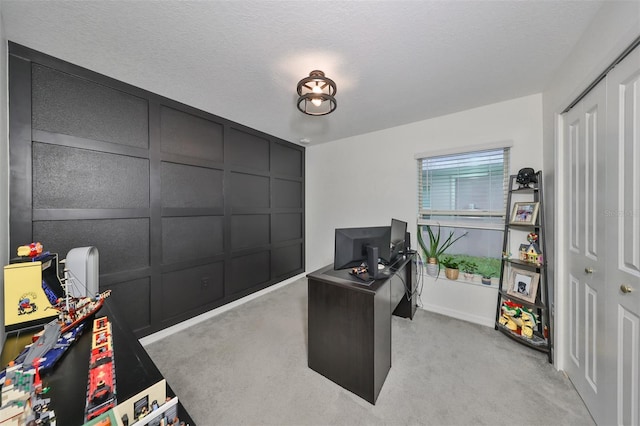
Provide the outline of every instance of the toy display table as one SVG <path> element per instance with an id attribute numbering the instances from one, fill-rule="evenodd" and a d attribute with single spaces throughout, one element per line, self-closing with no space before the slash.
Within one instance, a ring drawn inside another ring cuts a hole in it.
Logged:
<path id="1" fill-rule="evenodd" d="M 51 406 L 56 414 L 57 424 L 71 426 L 82 425 L 84 421 L 89 361 L 89 355 L 91 348 L 91 333 L 89 328 L 72 346 L 49 374 L 42 377 L 43 383 L 51 388 L 47 395 L 51 400 Z M 111 299 L 108 299 L 96 316 L 107 316 L 112 324 L 113 343 L 115 355 L 117 398 L 121 402 L 126 400 L 155 384 L 164 378 L 131 330 L 123 321 Z M 3 366 L 7 365 L 31 339 L 31 336 L 36 330 L 29 332 L 12 332 L 7 336 L 0 360 Z M 195 424 L 179 401 L 178 412 L 179 419 L 192 426 Z M 175 394 L 167 383 L 167 396 L 175 396 Z"/>

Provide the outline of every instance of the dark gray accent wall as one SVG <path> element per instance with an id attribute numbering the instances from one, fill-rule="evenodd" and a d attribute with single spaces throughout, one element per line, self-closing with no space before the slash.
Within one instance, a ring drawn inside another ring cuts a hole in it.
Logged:
<path id="1" fill-rule="evenodd" d="M 95 246 L 100 252 L 100 290 L 112 289 L 112 295 L 139 338 L 232 301 L 300 273 L 304 271 L 304 148 L 230 121 L 162 97 L 10 42 L 9 47 L 10 179 L 10 245 L 12 249 L 35 240 L 63 258 L 72 247 Z"/>

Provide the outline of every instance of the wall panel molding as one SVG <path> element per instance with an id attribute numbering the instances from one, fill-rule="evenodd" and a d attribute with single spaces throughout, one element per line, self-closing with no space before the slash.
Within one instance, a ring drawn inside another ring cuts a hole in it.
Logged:
<path id="1" fill-rule="evenodd" d="M 38 240 L 62 259 L 72 247 L 95 245 L 100 253 L 100 289 L 109 289 L 138 337 L 148 335 L 304 272 L 304 181 L 305 148 L 300 146 L 16 44 L 9 41 L 10 179 L 10 248 Z"/>

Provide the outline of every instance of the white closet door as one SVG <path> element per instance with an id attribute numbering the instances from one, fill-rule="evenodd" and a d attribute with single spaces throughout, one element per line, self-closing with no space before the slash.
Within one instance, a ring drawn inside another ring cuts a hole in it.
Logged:
<path id="1" fill-rule="evenodd" d="M 640 48 L 637 48 L 607 75 L 608 106 L 607 169 L 611 182 L 607 189 L 607 208 L 605 212 L 605 226 L 607 234 L 607 273 L 606 316 L 607 348 L 611 353 L 607 363 L 607 376 L 611 378 L 610 394 L 603 395 L 609 408 L 606 424 L 640 425 L 640 211 Z"/>
<path id="2" fill-rule="evenodd" d="M 568 290 L 564 310 L 566 317 L 564 334 L 569 340 L 564 363 L 567 373 L 595 420 L 601 424 L 605 418 L 605 405 L 603 401 L 605 352 L 605 305 L 604 301 L 606 264 L 605 237 L 602 212 L 605 208 L 605 194 L 607 186 L 605 169 L 606 147 L 606 84 L 602 82 L 564 116 L 565 172 L 565 191 L 568 208 L 568 215 L 565 227 L 567 246 L 566 254 L 569 264 L 567 269 L 568 273 L 561 284 Z"/>

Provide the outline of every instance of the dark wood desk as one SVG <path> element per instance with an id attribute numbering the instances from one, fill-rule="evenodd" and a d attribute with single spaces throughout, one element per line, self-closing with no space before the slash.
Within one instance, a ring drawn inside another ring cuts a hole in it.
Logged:
<path id="1" fill-rule="evenodd" d="M 333 265 L 329 265 L 308 275 L 308 366 L 312 369 L 374 405 L 391 366 L 391 314 L 412 319 L 416 309 L 415 291 L 416 283 L 416 263 L 414 254 L 409 254 L 391 267 L 389 276 L 379 279 L 368 285 L 349 274 L 349 270 L 333 270 Z"/>
<path id="2" fill-rule="evenodd" d="M 43 383 L 51 388 L 47 395 L 56 414 L 57 424 L 68 426 L 83 425 L 88 375 L 89 355 L 91 348 L 91 326 L 83 334 L 64 355 L 50 374 L 43 376 Z M 119 401 L 125 401 L 164 378 L 131 330 L 122 320 L 122 316 L 117 314 L 117 308 L 109 297 L 96 316 L 107 316 L 112 324 L 112 331 L 115 356 L 117 396 Z M 16 356 L 26 343 L 30 342 L 31 331 L 19 336 L 15 332 L 7 336 L 2 352 L 2 362 L 4 366 Z M 178 417 L 191 426 L 196 425 L 178 400 Z M 167 383 L 167 396 L 176 395 Z M 21 340 L 21 344 L 16 339 Z"/>

